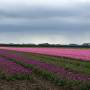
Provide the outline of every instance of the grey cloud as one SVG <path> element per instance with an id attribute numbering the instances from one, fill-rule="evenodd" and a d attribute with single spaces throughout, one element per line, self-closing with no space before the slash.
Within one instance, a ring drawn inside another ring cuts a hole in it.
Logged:
<path id="1" fill-rule="evenodd" d="M 79 0 L 58 0 L 54 1 L 50 0 L 42 1 L 39 0 L 38 2 L 35 0 L 34 1 L 32 0 L 30 1 L 26 0 L 26 3 L 25 0 L 16 1 L 15 0 L 12 2 L 11 0 L 7 0 L 10 2 L 10 4 L 8 3 L 6 4 L 5 5 L 6 0 L 4 0 L 5 2 L 2 4 L 5 4 L 4 6 L 2 5 L 0 7 L 0 16 L 11 18 L 30 18 L 28 19 L 37 18 L 43 18 L 58 17 L 78 17 L 89 18 L 90 14 L 89 12 L 90 8 L 90 5 L 89 0 L 86 1 L 86 2 Z M 53 2 L 51 3 L 50 3 L 51 1 Z M 67 4 L 64 3 L 67 2 Z M 45 5 L 42 4 L 46 3 L 45 4 Z M 20 2 L 22 1 L 22 3 Z M 31 5 L 30 3 L 31 1 Z M 36 2 L 38 3 L 35 3 Z"/>
<path id="2" fill-rule="evenodd" d="M 87 13 L 88 13 L 90 6 L 87 6 L 85 5 L 83 6 L 84 5 L 70 8 L 56 8 L 58 9 L 47 7 L 22 7 L 24 6 L 15 7 L 15 9 L 11 8 L 13 9 L 9 8 L 5 10 L 4 8 L 4 10 L 0 10 L 0 15 L 2 15 L 6 17 L 13 17 L 13 18 L 17 17 L 21 18 L 19 17 L 24 18 L 40 18 L 55 17 L 79 17 L 77 16 L 82 17 L 84 17 L 86 12 Z"/>

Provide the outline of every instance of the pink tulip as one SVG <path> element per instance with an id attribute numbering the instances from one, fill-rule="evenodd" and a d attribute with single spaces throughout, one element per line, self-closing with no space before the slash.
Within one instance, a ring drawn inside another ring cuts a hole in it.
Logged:
<path id="1" fill-rule="evenodd" d="M 3 49 L 12 50 L 26 52 L 37 53 L 47 55 L 55 56 L 66 57 L 70 58 L 79 59 L 85 61 L 89 61 L 90 59 L 90 49 L 74 49 L 68 48 L 70 49 L 66 48 L 23 48 L 9 47 L 0 47 L 0 49 Z"/>

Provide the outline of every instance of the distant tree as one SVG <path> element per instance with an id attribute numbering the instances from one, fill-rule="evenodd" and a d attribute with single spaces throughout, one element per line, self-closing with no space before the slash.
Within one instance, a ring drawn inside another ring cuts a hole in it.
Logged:
<path id="1" fill-rule="evenodd" d="M 86 46 L 90 46 L 90 43 L 84 43 L 81 45 Z"/>

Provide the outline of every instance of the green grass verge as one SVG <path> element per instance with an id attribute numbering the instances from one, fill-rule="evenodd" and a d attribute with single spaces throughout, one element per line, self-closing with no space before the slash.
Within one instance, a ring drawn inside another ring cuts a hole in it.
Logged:
<path id="1" fill-rule="evenodd" d="M 0 73 L 0 80 L 9 80 L 7 81 L 12 80 L 33 80 L 32 75 L 26 74 L 17 74 L 19 73 L 14 74 L 10 75 L 12 74 L 9 75 L 5 73 L 1 72 Z"/>

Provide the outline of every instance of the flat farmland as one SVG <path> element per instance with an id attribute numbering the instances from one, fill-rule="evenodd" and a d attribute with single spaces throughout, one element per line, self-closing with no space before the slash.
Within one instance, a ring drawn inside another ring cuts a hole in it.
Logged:
<path id="1" fill-rule="evenodd" d="M 10 90 L 11 87 L 10 84 L 11 83 L 15 82 L 17 84 L 18 83 L 18 87 L 17 87 L 18 89 L 22 88 L 22 90 L 90 90 L 90 49 L 81 49 L 63 48 L 20 48 L 12 47 L 14 48 L 8 47 L 0 47 L 0 77 L 1 81 L 5 83 L 10 82 L 8 83 L 9 89 L 7 90 Z M 18 82 L 22 82 L 20 83 L 24 85 L 23 86 L 19 84 Z M 14 84 L 13 87 L 16 87 Z M 4 89 L 2 90 L 5 90 L 5 88 L 3 87 Z M 4 83 L 3 85 L 5 86 Z"/>
<path id="2" fill-rule="evenodd" d="M 90 49 L 76 49 L 68 48 L 70 49 L 66 48 L 14 48 L 4 47 L 0 47 L 3 49 L 12 50 L 26 52 L 38 53 L 41 54 L 55 56 L 66 57 L 76 59 L 84 60 L 85 62 L 85 60 L 89 61 L 90 59 Z"/>

